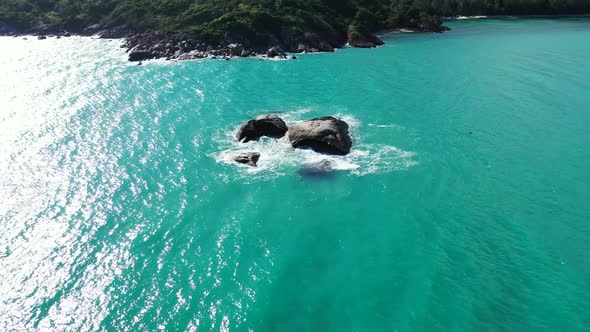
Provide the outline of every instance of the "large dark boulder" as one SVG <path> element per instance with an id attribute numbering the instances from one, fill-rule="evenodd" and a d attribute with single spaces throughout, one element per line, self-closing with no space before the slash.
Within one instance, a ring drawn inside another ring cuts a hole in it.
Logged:
<path id="1" fill-rule="evenodd" d="M 284 136 L 288 129 L 287 125 L 285 123 L 281 118 L 276 115 L 271 114 L 256 116 L 255 123 L 257 130 L 265 136 L 276 138 L 279 138 Z"/>
<path id="2" fill-rule="evenodd" d="M 128 60 L 132 62 L 137 61 L 142 61 L 152 59 L 156 59 L 157 55 L 149 51 L 133 51 L 129 53 L 129 56 Z"/>
<path id="3" fill-rule="evenodd" d="M 347 123 L 343 121 L 329 116 L 296 123 L 290 126 L 288 132 L 291 145 L 296 148 L 307 147 L 312 149 L 317 152 L 340 155 L 345 155 L 349 153 L 352 146 L 352 140 L 349 134 L 349 127 Z"/>
<path id="4" fill-rule="evenodd" d="M 263 136 L 266 136 L 274 138 L 279 138 L 285 135 L 288 129 L 284 121 L 279 117 L 275 115 L 261 115 L 254 119 L 250 120 L 241 125 L 237 133 L 237 139 L 241 142 L 247 142 L 252 140 L 256 140 Z"/>
<path id="5" fill-rule="evenodd" d="M 257 166 L 257 163 L 260 157 L 260 153 L 256 152 L 240 152 L 233 156 L 233 160 L 237 162 L 237 163 L 244 164 L 250 166 Z"/>
<path id="6" fill-rule="evenodd" d="M 248 120 L 248 121 L 242 124 L 238 130 L 236 137 L 240 142 L 246 142 L 259 139 L 262 135 L 260 134 L 256 128 L 255 124 L 255 120 Z"/>
<path id="7" fill-rule="evenodd" d="M 384 44 L 384 42 L 376 36 L 372 34 L 368 33 L 364 33 L 356 31 L 349 31 L 348 38 L 348 43 L 351 47 L 364 48 L 371 48 L 379 46 Z"/>

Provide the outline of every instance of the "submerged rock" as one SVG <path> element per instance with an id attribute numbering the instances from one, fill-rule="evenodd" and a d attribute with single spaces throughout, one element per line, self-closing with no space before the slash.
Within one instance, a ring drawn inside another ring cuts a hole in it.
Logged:
<path id="1" fill-rule="evenodd" d="M 349 127 L 347 123 L 343 121 L 330 116 L 294 123 L 288 130 L 289 138 L 292 146 L 296 148 L 308 147 L 317 152 L 340 155 L 345 155 L 349 153 L 352 146 L 352 140 L 348 132 Z"/>
<path id="2" fill-rule="evenodd" d="M 298 173 L 302 176 L 308 178 L 329 178 L 334 176 L 334 169 L 332 163 L 328 160 L 321 160 L 321 161 L 304 165 L 303 167 L 299 169 Z"/>
<path id="3" fill-rule="evenodd" d="M 254 152 L 243 152 L 236 154 L 232 159 L 238 163 L 247 165 L 252 166 L 257 166 L 257 163 L 260 157 L 260 153 Z"/>
<path id="4" fill-rule="evenodd" d="M 241 125 L 237 133 L 237 139 L 241 142 L 247 142 L 252 140 L 256 140 L 263 136 L 266 136 L 274 138 L 279 138 L 284 136 L 288 129 L 284 121 L 276 115 L 261 115 L 254 119 L 248 121 Z"/>

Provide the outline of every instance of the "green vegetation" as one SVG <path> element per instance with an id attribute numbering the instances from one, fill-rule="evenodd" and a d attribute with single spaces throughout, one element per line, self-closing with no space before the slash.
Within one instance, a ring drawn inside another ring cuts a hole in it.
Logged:
<path id="1" fill-rule="evenodd" d="M 325 40 L 332 44 L 345 38 L 348 33 L 364 35 L 380 30 L 401 27 L 437 31 L 441 25 L 440 15 L 524 14 L 558 14 L 590 12 L 590 0 L 350 0 L 112 0 L 0 0 L 0 28 L 8 26 L 21 30 L 33 29 L 39 31 L 65 30 L 78 31 L 90 25 L 101 23 L 111 26 L 125 25 L 130 28 L 139 31 L 151 29 L 166 32 L 182 32 L 202 41 L 221 42 L 229 35 L 257 43 L 270 43 L 274 37 L 284 40 L 292 37 Z"/>

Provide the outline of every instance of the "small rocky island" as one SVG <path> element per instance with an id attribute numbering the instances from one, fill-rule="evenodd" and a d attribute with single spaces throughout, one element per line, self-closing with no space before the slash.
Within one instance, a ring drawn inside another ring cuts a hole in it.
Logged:
<path id="1" fill-rule="evenodd" d="M 352 139 L 349 133 L 349 127 L 346 122 L 331 116 L 327 116 L 294 123 L 289 126 L 278 116 L 273 114 L 261 115 L 242 124 L 237 130 L 236 139 L 242 143 L 259 140 L 263 136 L 274 138 L 280 138 L 287 136 L 290 143 L 293 148 L 308 148 L 319 153 L 334 155 L 345 155 L 350 152 L 352 145 Z M 251 166 L 256 166 L 258 161 L 261 156 L 258 152 L 239 152 L 232 158 L 235 162 Z"/>

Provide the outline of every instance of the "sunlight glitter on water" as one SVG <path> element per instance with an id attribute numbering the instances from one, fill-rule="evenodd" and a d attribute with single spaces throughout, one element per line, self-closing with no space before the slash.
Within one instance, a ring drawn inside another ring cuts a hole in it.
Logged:
<path id="1" fill-rule="evenodd" d="M 590 323 L 584 310 L 590 302 L 587 286 L 590 212 L 587 205 L 589 174 L 583 166 L 589 164 L 588 61 L 588 24 L 576 21 L 456 23 L 452 33 L 393 36 L 386 46 L 371 50 L 345 49 L 333 54 L 302 55 L 299 60 L 275 62 L 246 59 L 227 61 L 152 62 L 140 67 L 127 63 L 119 42 L 81 38 L 36 40 L 3 37 L 0 68 L 0 92 L 0 330 L 243 331 L 450 330 L 583 331 Z M 232 134 L 248 118 L 275 112 L 289 123 L 331 114 L 349 122 L 355 145 L 348 156 L 324 156 L 308 150 L 293 150 L 285 140 L 264 139 L 240 145 Z M 259 167 L 252 170 L 226 161 L 229 152 L 254 149 L 262 153 Z M 307 165 L 318 163 L 340 169 L 327 177 Z"/>

